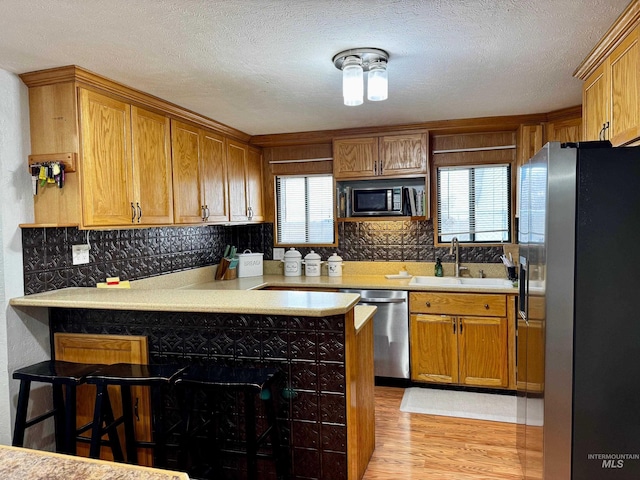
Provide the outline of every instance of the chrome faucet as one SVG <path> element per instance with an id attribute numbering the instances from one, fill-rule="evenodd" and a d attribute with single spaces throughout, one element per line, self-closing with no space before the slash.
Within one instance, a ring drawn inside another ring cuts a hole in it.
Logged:
<path id="1" fill-rule="evenodd" d="M 454 245 L 455 247 L 455 277 L 460 277 L 460 270 L 467 270 L 467 267 L 461 267 L 459 261 L 459 241 L 457 237 L 453 237 L 451 241 L 450 251 L 449 253 L 451 256 L 454 252 Z"/>
<path id="2" fill-rule="evenodd" d="M 459 242 L 457 237 L 453 237 L 451 241 L 450 251 L 449 253 L 451 256 L 454 252 L 454 245 L 455 247 L 455 277 L 459 277 Z"/>

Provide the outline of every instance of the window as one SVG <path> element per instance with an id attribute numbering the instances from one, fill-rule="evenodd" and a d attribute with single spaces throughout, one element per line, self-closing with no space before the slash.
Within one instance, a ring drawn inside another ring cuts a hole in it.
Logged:
<path id="1" fill-rule="evenodd" d="M 460 242 L 477 243 L 511 242 L 511 181 L 510 164 L 502 165 L 486 165 L 458 167 L 441 167 L 437 169 L 437 200 L 438 240 L 444 243 L 449 242 L 456 236 Z"/>
<path id="2" fill-rule="evenodd" d="M 277 219 L 276 244 L 335 244 L 334 211 L 334 191 L 332 175 L 311 175 L 307 176 L 276 176 L 276 197 Z"/>

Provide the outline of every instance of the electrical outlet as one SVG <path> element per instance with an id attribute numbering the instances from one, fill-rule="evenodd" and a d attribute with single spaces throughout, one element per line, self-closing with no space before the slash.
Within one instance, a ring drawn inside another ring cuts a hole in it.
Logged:
<path id="1" fill-rule="evenodd" d="M 284 253 L 285 249 L 283 248 L 273 248 L 273 259 L 276 260 L 283 260 L 284 258 Z"/>
<path id="2" fill-rule="evenodd" d="M 72 261 L 73 265 L 78 265 L 85 264 L 89 263 L 90 259 L 89 254 L 89 245 L 85 244 L 79 245 L 72 245 Z"/>

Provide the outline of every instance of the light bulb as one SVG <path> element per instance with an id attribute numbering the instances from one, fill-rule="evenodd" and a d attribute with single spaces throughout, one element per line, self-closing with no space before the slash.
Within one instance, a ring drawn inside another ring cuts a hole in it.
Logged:
<path id="1" fill-rule="evenodd" d="M 361 105 L 363 102 L 364 87 L 363 86 L 363 70 L 360 58 L 353 56 L 349 56 L 344 61 L 342 66 L 343 76 L 343 90 L 344 104 L 348 106 L 354 106 Z"/>
<path id="2" fill-rule="evenodd" d="M 386 62 L 379 61 L 370 65 L 369 68 L 367 88 L 367 98 L 371 101 L 380 101 L 388 99 L 388 76 L 386 66 Z"/>

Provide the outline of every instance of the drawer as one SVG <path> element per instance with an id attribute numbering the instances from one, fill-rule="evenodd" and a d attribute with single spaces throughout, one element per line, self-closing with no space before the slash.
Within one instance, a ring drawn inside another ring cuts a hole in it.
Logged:
<path id="1" fill-rule="evenodd" d="M 441 314 L 454 315 L 466 315 L 487 316 L 506 317 L 507 302 L 506 301 L 506 295 L 500 294 L 466 294 L 446 293 L 410 292 L 410 312 L 421 313 Z"/>

